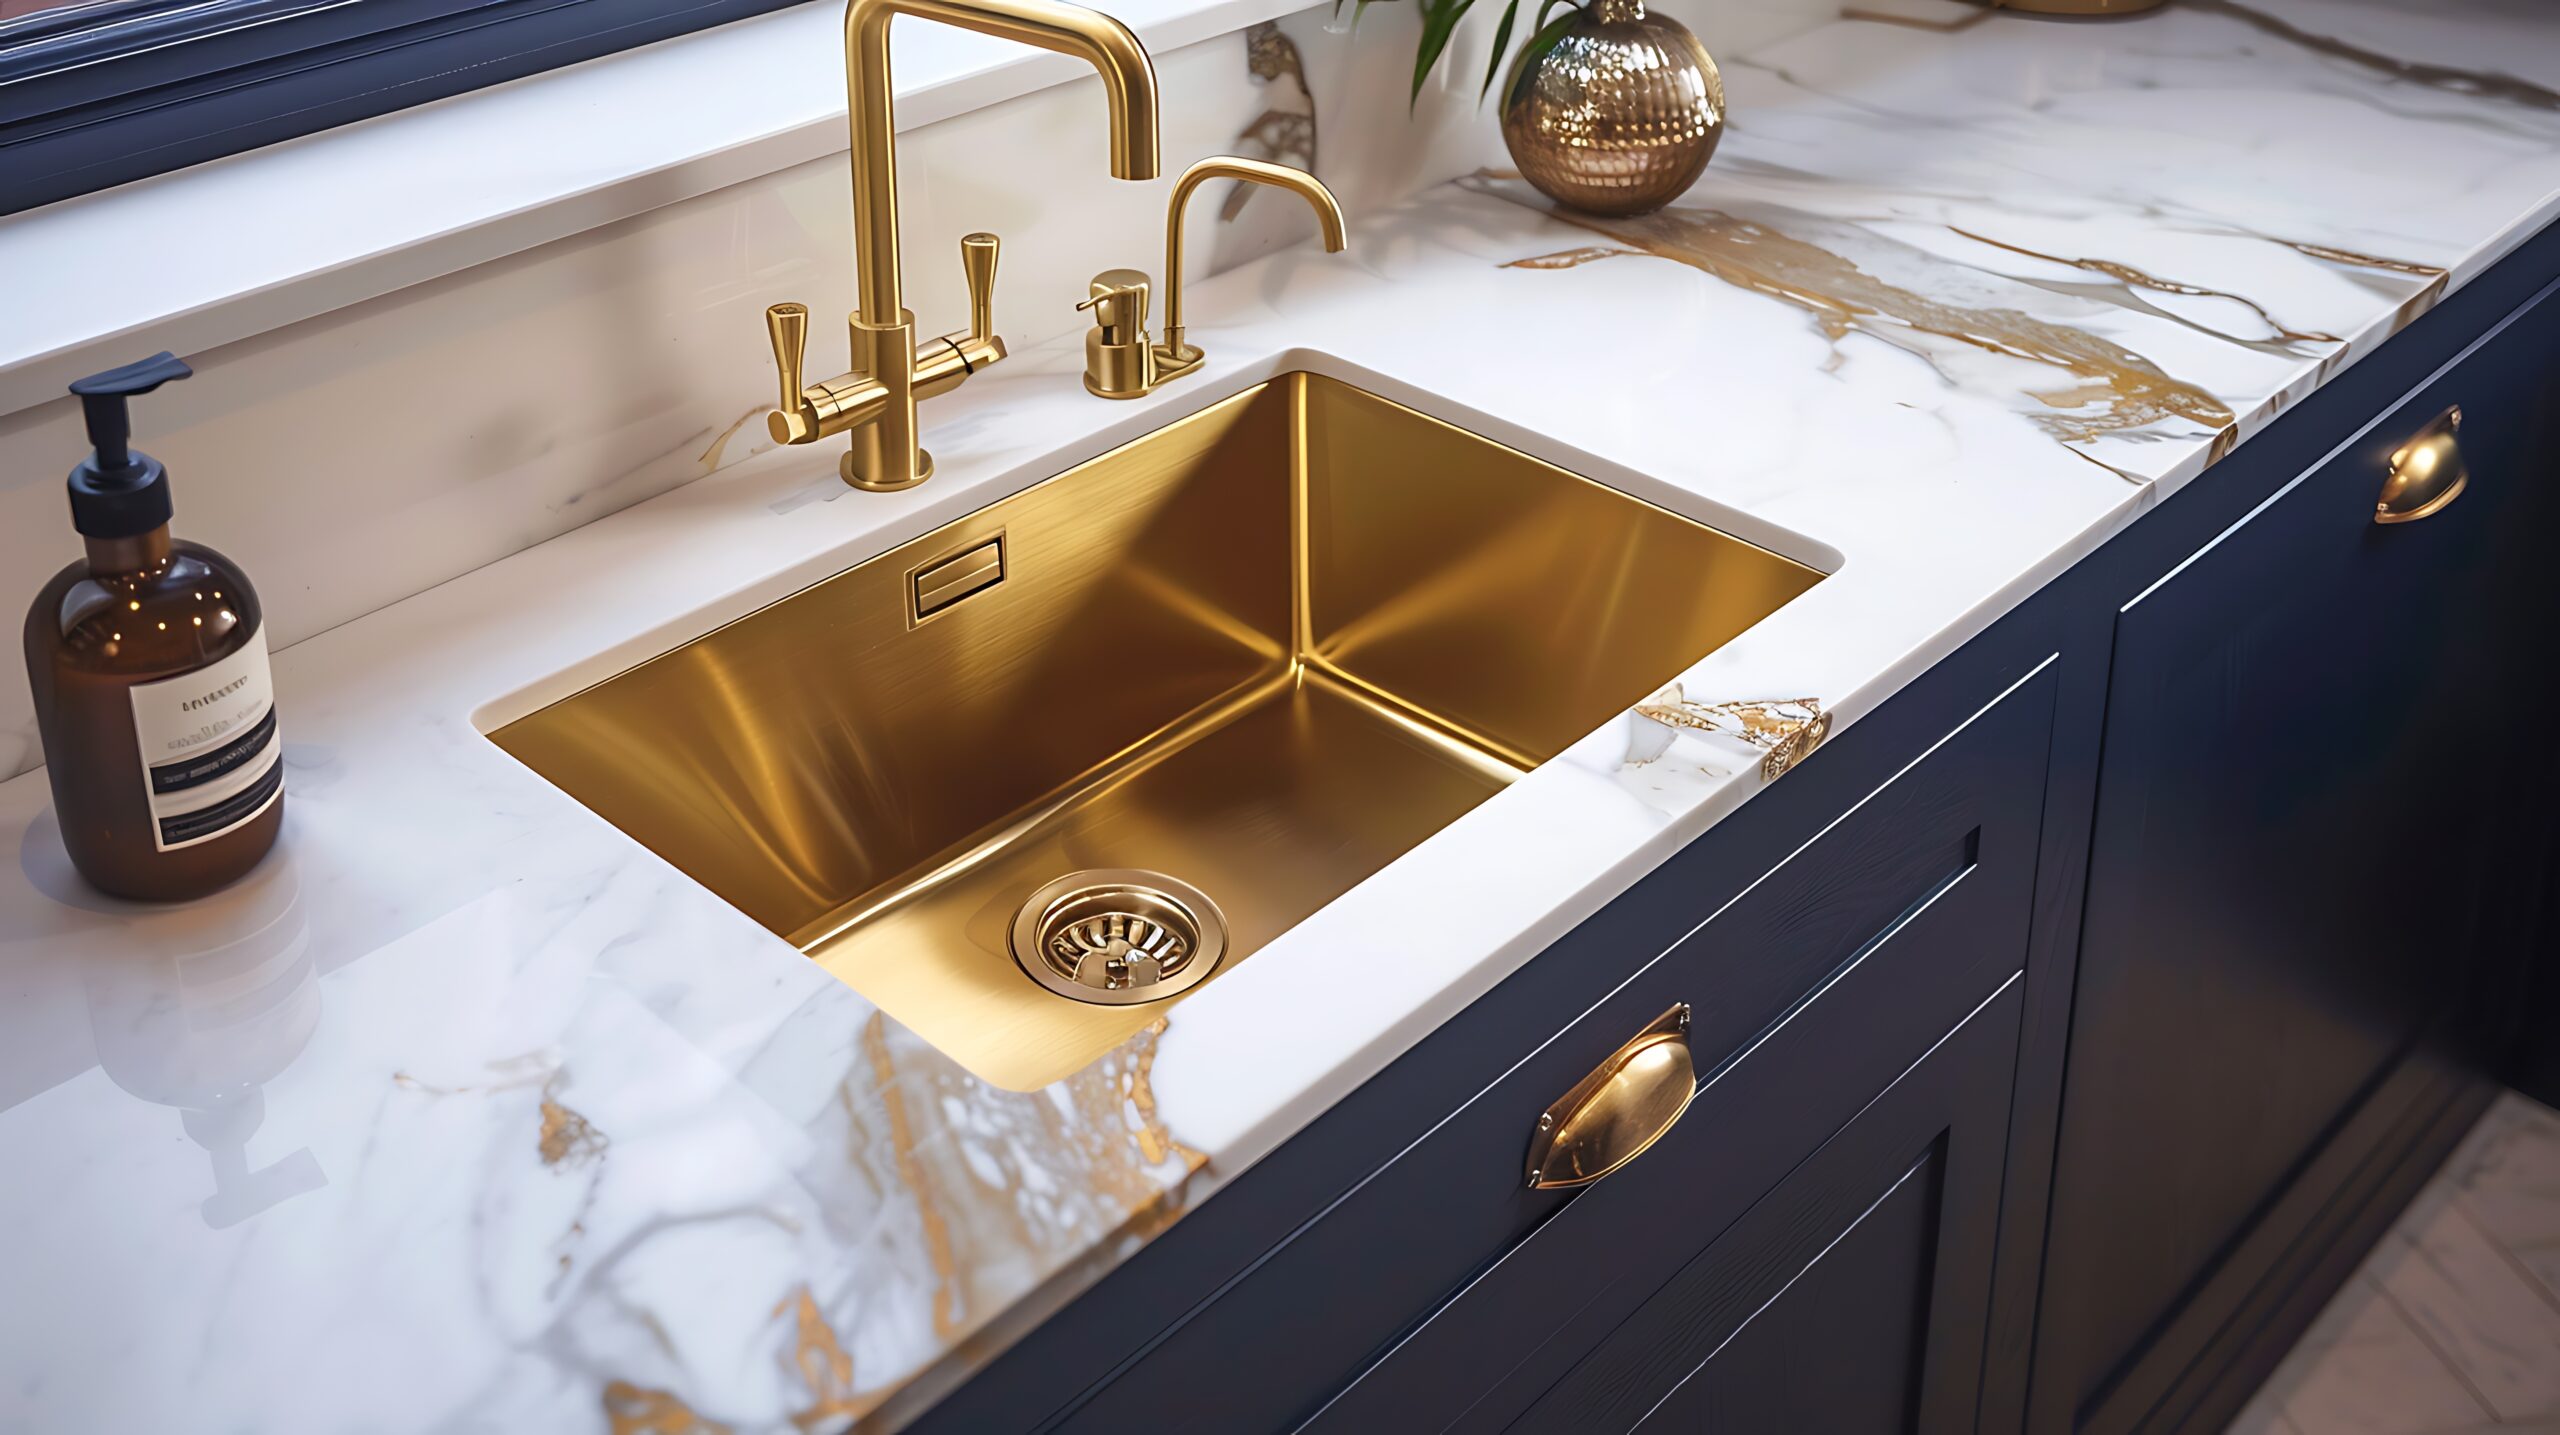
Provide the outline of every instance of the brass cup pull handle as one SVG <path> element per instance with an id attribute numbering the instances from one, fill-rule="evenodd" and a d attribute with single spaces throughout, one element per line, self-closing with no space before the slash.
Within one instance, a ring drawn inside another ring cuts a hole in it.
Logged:
<path id="1" fill-rule="evenodd" d="M 2387 473 L 2376 504 L 2375 522 L 2379 524 L 2406 523 L 2429 517 L 2450 505 L 2467 487 L 2468 472 L 2457 441 L 2462 414 L 2458 406 L 2447 409 L 2391 454 Z"/>
<path id="2" fill-rule="evenodd" d="M 1687 1003 L 1675 1004 L 1588 1074 L 1540 1117 L 1527 1156 L 1527 1186 L 1542 1190 L 1587 1185 L 1627 1165 L 1667 1133 L 1684 1114 L 1696 1092 L 1696 1076 L 1689 1045 L 1691 1013 Z"/>

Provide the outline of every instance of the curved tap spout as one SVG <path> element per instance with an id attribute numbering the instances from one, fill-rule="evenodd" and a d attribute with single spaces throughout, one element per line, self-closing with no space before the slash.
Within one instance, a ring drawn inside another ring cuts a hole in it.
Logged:
<path id="1" fill-rule="evenodd" d="M 1327 252 L 1341 252 L 1346 246 L 1346 219 L 1330 189 L 1308 172 L 1295 168 L 1237 156 L 1215 156 L 1193 163 L 1178 179 L 1168 205 L 1164 279 L 1166 299 L 1163 342 L 1156 347 L 1157 379 L 1179 377 L 1198 365 L 1202 353 L 1185 340 L 1182 303 L 1183 236 L 1187 201 L 1200 184 L 1218 177 L 1275 187 L 1297 195 L 1315 211 Z"/>
<path id="2" fill-rule="evenodd" d="M 1160 170 L 1158 100 L 1155 75 L 1147 52 L 1127 26 L 1106 14 L 1059 0 L 848 0 L 845 27 L 858 310 L 863 321 L 883 326 L 901 323 L 902 299 L 898 252 L 892 79 L 888 41 L 891 19 L 907 14 L 1085 59 L 1101 76 L 1110 112 L 1110 166 L 1115 177 L 1133 180 L 1154 179 Z"/>

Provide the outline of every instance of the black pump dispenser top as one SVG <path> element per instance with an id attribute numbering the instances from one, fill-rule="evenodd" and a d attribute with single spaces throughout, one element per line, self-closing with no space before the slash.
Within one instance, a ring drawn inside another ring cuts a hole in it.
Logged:
<path id="1" fill-rule="evenodd" d="M 75 529 L 89 538 L 123 538 L 141 536 L 167 523 L 173 513 L 165 468 L 156 459 L 128 448 L 131 430 L 128 401 L 131 396 L 149 393 L 169 381 L 187 378 L 193 372 L 185 362 L 165 351 L 151 358 L 74 381 L 69 391 L 81 398 L 93 453 L 73 470 L 68 481 Z"/>

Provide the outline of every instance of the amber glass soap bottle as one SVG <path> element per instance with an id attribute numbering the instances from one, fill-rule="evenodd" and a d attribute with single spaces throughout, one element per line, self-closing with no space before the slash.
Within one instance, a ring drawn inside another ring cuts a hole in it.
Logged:
<path id="1" fill-rule="evenodd" d="M 273 844 L 281 822 L 283 773 L 260 604 L 245 576 L 220 553 L 170 537 L 172 504 L 164 465 L 129 447 L 128 399 L 192 373 L 184 362 L 164 354 L 76 382 L 94 451 L 69 477 L 71 512 L 87 555 L 58 574 L 36 597 L 25 626 L 25 648 L 39 727 L 63 842 L 82 876 L 111 895 L 144 900 L 179 900 L 209 893 L 250 870 Z"/>

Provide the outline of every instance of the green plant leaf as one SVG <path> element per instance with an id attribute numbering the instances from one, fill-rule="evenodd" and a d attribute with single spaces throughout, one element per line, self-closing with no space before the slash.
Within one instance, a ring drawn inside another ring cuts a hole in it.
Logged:
<path id="1" fill-rule="evenodd" d="M 1479 91 L 1479 105 L 1483 103 L 1498 75 L 1502 61 L 1517 15 L 1519 0 L 1508 0 L 1493 39 L 1487 69 Z"/>
<path id="2" fill-rule="evenodd" d="M 1531 37 L 1522 47 L 1516 82 L 1523 85 L 1533 82 L 1538 58 L 1554 47 L 1581 13 L 1580 0 L 1544 0 L 1539 13 L 1540 24 Z M 1548 10 L 1561 5 L 1568 11 L 1551 21 L 1545 19 Z M 1506 105 L 1512 97 L 1506 94 Z"/>
<path id="3" fill-rule="evenodd" d="M 1418 103 L 1419 93 L 1430 71 L 1445 50 L 1458 22 L 1472 5 L 1475 0 L 1423 0 L 1423 23 L 1409 97 L 1409 114 Z"/>

